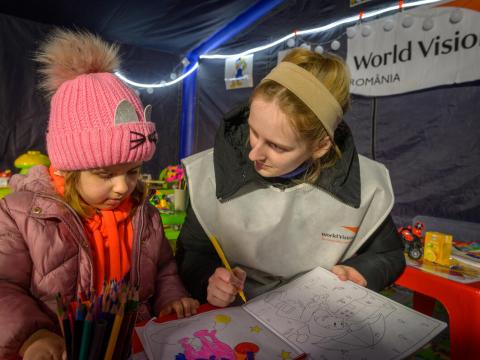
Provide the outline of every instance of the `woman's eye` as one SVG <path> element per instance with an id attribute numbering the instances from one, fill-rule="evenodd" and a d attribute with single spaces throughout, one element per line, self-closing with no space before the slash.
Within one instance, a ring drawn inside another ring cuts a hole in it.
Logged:
<path id="1" fill-rule="evenodd" d="M 285 152 L 285 149 L 273 143 L 269 143 L 269 146 L 274 150 L 278 152 Z"/>
<path id="2" fill-rule="evenodd" d="M 112 178 L 112 175 L 110 174 L 98 174 L 99 177 L 103 179 L 108 179 Z"/>

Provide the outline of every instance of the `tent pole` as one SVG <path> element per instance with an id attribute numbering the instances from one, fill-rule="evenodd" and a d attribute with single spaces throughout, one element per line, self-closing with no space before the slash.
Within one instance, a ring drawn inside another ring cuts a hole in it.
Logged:
<path id="1" fill-rule="evenodd" d="M 185 72 L 199 60 L 199 56 L 219 46 L 233 37 L 269 12 L 285 0 L 271 0 L 269 1 L 260 1 L 246 10 L 232 21 L 209 37 L 201 44 L 190 52 L 186 57 L 190 62 L 191 65 L 186 67 Z M 182 113 L 180 125 L 180 134 L 179 132 L 180 141 L 179 158 L 182 159 L 192 154 L 193 150 L 195 122 L 196 86 L 197 70 L 183 80 L 182 105 Z"/>

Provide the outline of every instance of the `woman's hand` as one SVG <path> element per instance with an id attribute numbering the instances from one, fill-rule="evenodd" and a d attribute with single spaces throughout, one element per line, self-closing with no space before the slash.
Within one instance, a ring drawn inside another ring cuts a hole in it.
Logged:
<path id="1" fill-rule="evenodd" d="M 213 275 L 209 278 L 209 282 L 207 290 L 207 301 L 212 305 L 219 307 L 225 307 L 231 304 L 235 299 L 239 291 L 243 291 L 246 277 L 245 271 L 237 267 L 232 270 L 231 272 L 225 268 L 221 267 L 216 269 Z"/>
<path id="2" fill-rule="evenodd" d="M 199 306 L 199 302 L 192 298 L 185 297 L 178 300 L 173 301 L 162 308 L 157 316 L 162 316 L 167 315 L 175 311 L 177 318 L 189 317 L 196 314 Z"/>
<path id="3" fill-rule="evenodd" d="M 357 284 L 365 287 L 367 286 L 367 282 L 365 278 L 355 269 L 352 267 L 344 265 L 335 265 L 331 270 L 340 280 L 344 281 L 349 280 Z"/>
<path id="4" fill-rule="evenodd" d="M 20 350 L 20 354 L 23 355 L 23 360 L 66 360 L 67 356 L 66 356 L 64 339 L 60 336 L 47 330 L 42 329 L 31 335 L 29 339 L 25 342 Z"/>

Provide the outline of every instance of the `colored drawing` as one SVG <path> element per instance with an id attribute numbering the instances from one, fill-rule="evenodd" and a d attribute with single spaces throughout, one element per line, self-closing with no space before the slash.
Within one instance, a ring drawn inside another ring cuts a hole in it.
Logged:
<path id="1" fill-rule="evenodd" d="M 300 353 L 292 348 L 241 308 L 237 307 L 203 313 L 193 317 L 165 323 L 158 323 L 151 321 L 142 328 L 136 328 L 141 340 L 148 358 L 154 360 L 191 360 L 195 359 L 218 360 L 273 360 L 290 359 L 284 354 L 292 354 L 291 359 Z"/>

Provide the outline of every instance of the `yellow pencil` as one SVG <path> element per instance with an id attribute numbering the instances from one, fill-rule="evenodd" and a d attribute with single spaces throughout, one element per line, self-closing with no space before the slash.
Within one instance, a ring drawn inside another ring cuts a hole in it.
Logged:
<path id="1" fill-rule="evenodd" d="M 111 360 L 114 352 L 117 340 L 120 330 L 124 315 L 124 304 L 121 304 L 119 312 L 117 312 L 115 316 L 113 325 L 108 343 L 104 358 L 104 360 Z"/>
<path id="2" fill-rule="evenodd" d="M 211 241 L 225 268 L 231 272 L 232 272 L 232 270 L 221 247 L 218 241 L 214 235 L 210 235 L 210 241 Z M 246 303 L 247 301 L 244 292 L 240 290 L 238 293 L 242 300 Z"/>

